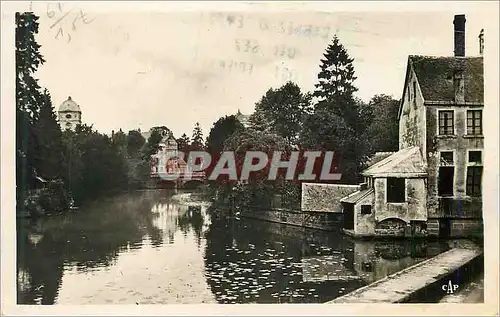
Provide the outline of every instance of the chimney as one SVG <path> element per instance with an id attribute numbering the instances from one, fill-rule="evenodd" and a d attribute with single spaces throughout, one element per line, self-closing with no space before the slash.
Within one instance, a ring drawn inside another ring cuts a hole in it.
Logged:
<path id="1" fill-rule="evenodd" d="M 465 24 L 466 20 L 465 15 L 461 14 L 463 15 L 455 15 L 454 20 L 454 55 L 457 57 L 464 57 L 465 55 Z"/>
<path id="2" fill-rule="evenodd" d="M 484 29 L 481 29 L 480 33 L 478 37 L 479 37 L 479 52 L 482 57 L 484 50 Z"/>

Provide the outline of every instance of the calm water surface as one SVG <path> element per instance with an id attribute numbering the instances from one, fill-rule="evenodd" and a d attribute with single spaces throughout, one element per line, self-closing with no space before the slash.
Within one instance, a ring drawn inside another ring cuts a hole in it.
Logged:
<path id="1" fill-rule="evenodd" d="M 253 220 L 214 220 L 208 217 L 206 203 L 193 201 L 187 193 L 180 194 L 166 191 L 143 191 L 97 201 L 73 213 L 36 220 L 19 220 L 17 229 L 18 261 L 18 304 L 156 304 L 237 303 L 319 303 L 328 301 L 443 251 L 448 247 L 435 242 L 371 241 L 355 241 L 339 234 Z"/>

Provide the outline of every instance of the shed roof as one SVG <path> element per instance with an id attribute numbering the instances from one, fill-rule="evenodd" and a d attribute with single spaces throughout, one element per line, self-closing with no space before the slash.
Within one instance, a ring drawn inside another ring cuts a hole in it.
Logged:
<path id="1" fill-rule="evenodd" d="M 455 99 L 453 75 L 457 69 L 463 69 L 464 73 L 465 102 L 471 102 L 484 103 L 484 97 L 483 57 L 449 57 L 419 56 L 413 55 L 409 57 L 409 61 L 417 77 L 422 94 L 425 101 L 454 101 Z"/>
<path id="2" fill-rule="evenodd" d="M 364 190 L 358 191 L 345 197 L 340 200 L 341 203 L 348 203 L 355 204 L 370 194 L 374 192 L 373 188 L 369 188 Z"/>
<path id="3" fill-rule="evenodd" d="M 380 161 L 363 171 L 363 176 L 382 177 L 403 177 L 407 178 L 412 177 L 426 177 L 427 175 L 426 166 L 421 155 L 419 147 L 409 147 L 401 150 Z"/>

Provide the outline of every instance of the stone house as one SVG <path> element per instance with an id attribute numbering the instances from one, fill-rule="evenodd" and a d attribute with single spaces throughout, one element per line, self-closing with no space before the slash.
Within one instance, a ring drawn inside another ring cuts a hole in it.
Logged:
<path id="1" fill-rule="evenodd" d="M 454 21 L 455 56 L 449 57 L 409 56 L 403 93 L 399 111 L 399 151 L 378 161 L 363 172 L 366 182 L 363 189 L 342 199 L 345 232 L 357 236 L 439 236 L 443 237 L 476 235 L 482 233 L 482 203 L 481 192 L 483 152 L 483 142 L 482 111 L 484 106 L 483 91 L 483 56 L 465 57 L 465 15 L 456 15 Z M 480 36 L 480 47 L 482 47 L 482 36 Z"/>

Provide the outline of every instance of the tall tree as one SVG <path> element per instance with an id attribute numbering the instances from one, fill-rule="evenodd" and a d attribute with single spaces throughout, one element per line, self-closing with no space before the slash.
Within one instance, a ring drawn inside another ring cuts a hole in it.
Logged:
<path id="1" fill-rule="evenodd" d="M 301 137 L 301 142 L 303 146 L 320 150 L 336 151 L 342 177 L 342 182 L 355 183 L 359 180 L 359 174 L 366 159 L 366 143 L 362 136 L 366 125 L 362 120 L 362 115 L 364 104 L 353 96 L 357 89 L 353 84 L 356 78 L 353 65 L 353 59 L 349 57 L 347 51 L 335 35 L 331 44 L 329 44 L 320 65 L 321 70 L 318 75 L 318 81 L 313 95 L 317 100 L 313 112 L 305 121 Z"/>
<path id="2" fill-rule="evenodd" d="M 348 125 L 354 127 L 357 123 L 358 116 L 357 107 L 353 95 L 357 90 L 353 83 L 356 79 L 353 63 L 354 59 L 349 56 L 347 50 L 340 42 L 337 36 L 334 36 L 332 43 L 328 45 L 325 53 L 320 65 L 321 70 L 318 75 L 318 82 L 315 86 L 314 97 L 319 98 L 316 107 L 325 108 L 331 111 L 344 119 Z"/>
<path id="3" fill-rule="evenodd" d="M 130 158 L 131 157 L 138 157 L 139 154 L 146 141 L 139 131 L 135 130 L 130 130 L 127 135 L 126 144 L 127 142 L 127 152 Z"/>
<path id="4" fill-rule="evenodd" d="M 43 99 L 38 116 L 34 123 L 33 128 L 35 134 L 36 152 L 34 154 L 35 169 L 38 175 L 49 180 L 51 180 L 62 177 L 61 171 L 61 167 L 63 164 L 63 152 L 62 133 L 56 117 L 49 92 L 46 89 L 43 94 Z"/>
<path id="5" fill-rule="evenodd" d="M 189 149 L 190 143 L 190 139 L 184 132 L 181 137 L 176 140 L 177 142 L 179 151 L 183 152 L 187 152 Z"/>
<path id="6" fill-rule="evenodd" d="M 266 93 L 256 105 L 256 111 L 251 117 L 250 121 L 254 129 L 262 131 L 268 131 L 282 137 L 291 145 L 296 145 L 303 121 L 310 108 L 311 98 L 309 94 L 302 93 L 299 87 L 295 83 L 289 82 L 277 89 L 269 89 Z"/>
<path id="7" fill-rule="evenodd" d="M 240 121 L 233 115 L 219 118 L 213 125 L 210 131 L 209 135 L 207 139 L 207 148 L 209 152 L 215 154 L 219 154 L 223 150 L 225 141 L 231 137 L 234 133 L 244 128 Z"/>
<path id="8" fill-rule="evenodd" d="M 39 50 L 41 46 L 35 41 L 35 36 L 38 32 L 39 25 L 37 16 L 32 13 L 15 13 L 15 49 L 16 71 L 16 82 L 15 86 L 16 98 L 16 194 L 18 203 L 24 201 L 24 194 L 26 190 L 33 186 L 35 173 L 35 149 L 36 145 L 33 125 L 38 116 L 40 105 L 42 98 L 38 81 L 33 75 L 41 64 L 45 61 Z"/>
<path id="9" fill-rule="evenodd" d="M 194 150 L 199 150 L 203 149 L 204 145 L 203 133 L 201 128 L 198 122 L 197 121 L 193 130 L 191 148 Z"/>

